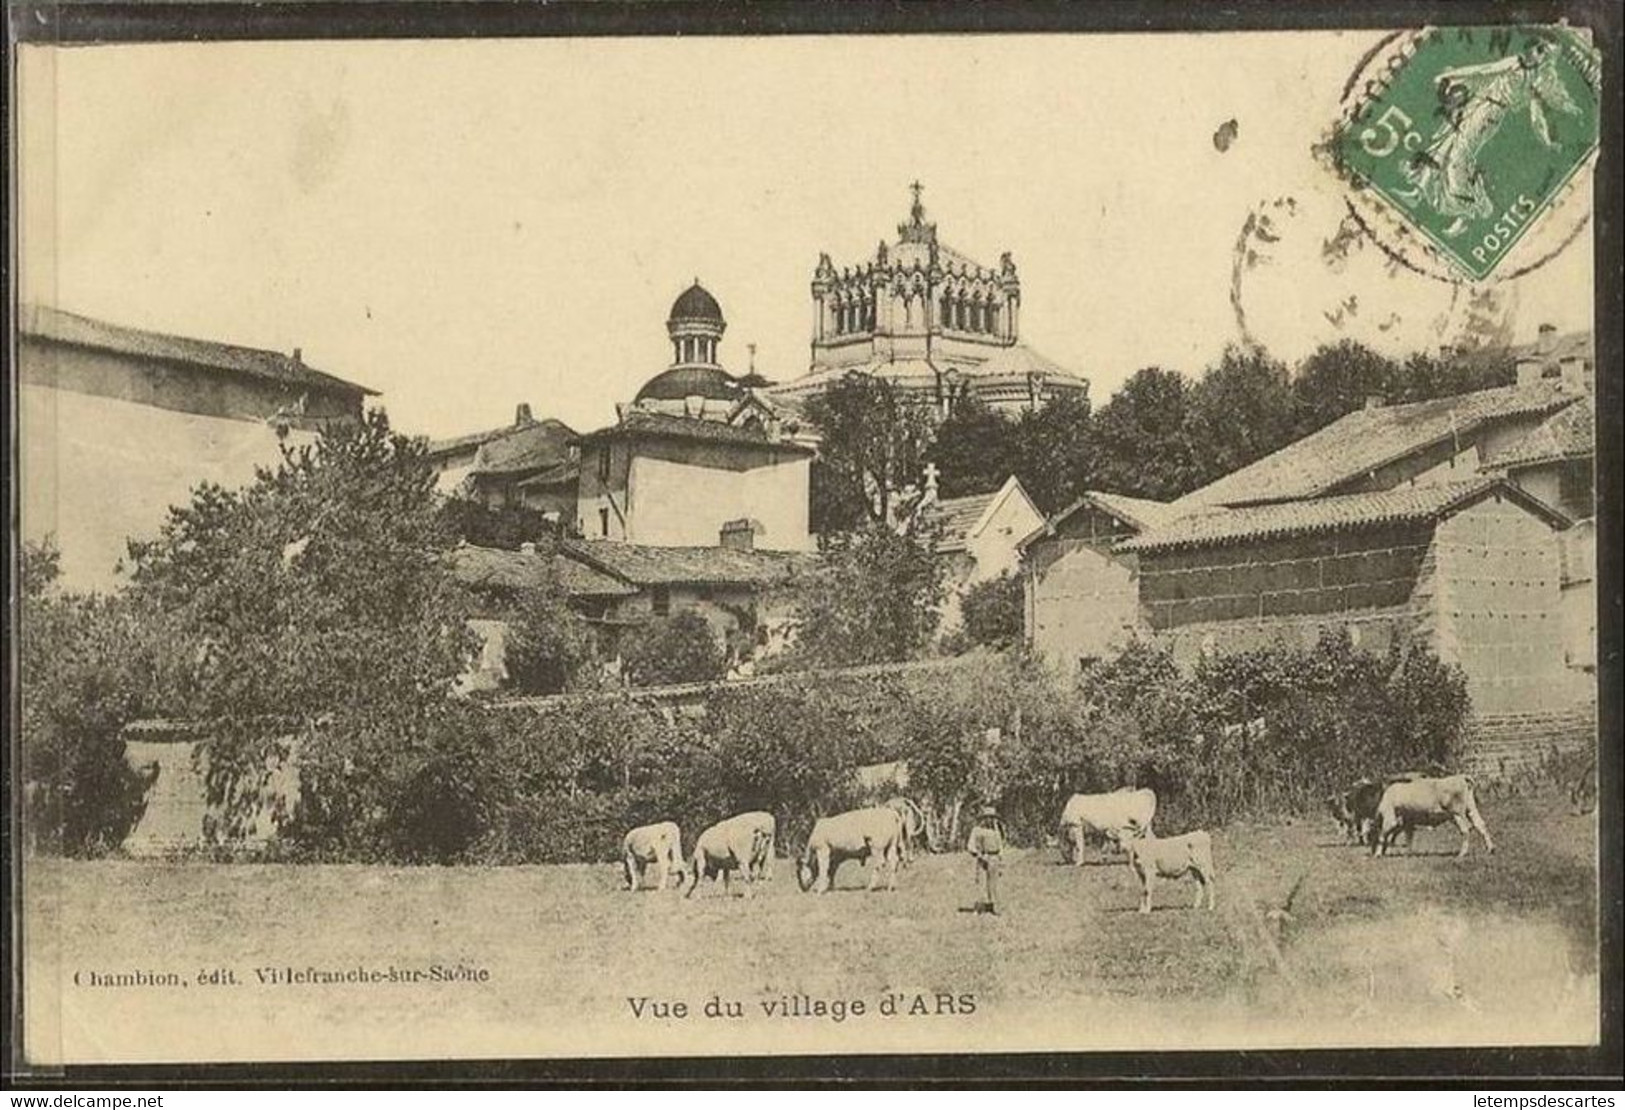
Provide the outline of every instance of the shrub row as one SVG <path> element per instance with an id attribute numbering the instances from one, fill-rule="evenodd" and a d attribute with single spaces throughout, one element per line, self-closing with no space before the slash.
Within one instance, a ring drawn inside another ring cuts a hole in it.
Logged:
<path id="1" fill-rule="evenodd" d="M 1209 658 L 1185 674 L 1159 649 L 1143 643 L 1087 673 L 1076 688 L 1061 690 L 1038 668 L 1009 654 L 973 654 L 948 667 L 859 676 L 799 675 L 764 684 L 715 688 L 702 706 L 680 709 L 611 696 L 562 701 L 540 710 L 451 707 L 413 742 L 401 744 L 398 726 L 366 745 L 347 729 L 332 727 L 307 763 L 305 801 L 285 834 L 305 851 L 326 858 L 508 862 L 614 859 L 626 827 L 673 818 L 691 835 L 714 820 L 750 808 L 775 812 L 786 850 L 799 848 L 816 816 L 906 792 L 929 811 L 937 845 L 948 848 L 964 834 L 956 815 L 988 801 L 999 805 L 1015 843 L 1042 843 L 1068 793 L 1144 785 L 1158 791 L 1161 826 L 1171 831 L 1248 817 L 1303 812 L 1356 776 L 1454 762 L 1468 707 L 1462 675 L 1423 652 L 1359 653 L 1344 635 L 1329 635 L 1311 650 L 1286 646 Z M 864 790 L 851 773 L 859 766 L 904 759 L 910 773 L 906 791 L 885 782 Z M 359 750 L 378 751 L 364 773 L 356 771 Z"/>

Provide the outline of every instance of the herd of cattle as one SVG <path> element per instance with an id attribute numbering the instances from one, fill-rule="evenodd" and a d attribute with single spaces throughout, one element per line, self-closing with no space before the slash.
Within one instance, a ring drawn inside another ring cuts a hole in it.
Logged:
<path id="1" fill-rule="evenodd" d="M 1210 834 L 1202 829 L 1171 837 L 1158 837 L 1151 831 L 1158 801 L 1152 790 L 1143 788 L 1070 796 L 1059 819 L 1059 845 L 1068 861 L 1081 866 L 1089 842 L 1117 844 L 1141 886 L 1140 913 L 1150 913 L 1155 881 L 1191 876 L 1198 882 L 1195 906 L 1215 907 L 1215 877 Z M 693 898 L 703 879 L 719 881 L 730 895 L 736 874 L 751 896 L 755 882 L 772 879 L 778 825 L 772 813 L 757 811 L 736 815 L 704 829 L 685 858 L 679 825 L 669 821 L 633 828 L 622 840 L 627 891 L 641 888 L 647 870 L 653 869 L 656 889 L 665 889 L 673 875 Z M 1475 828 L 1492 854 L 1495 848 L 1478 809 L 1472 781 L 1465 775 L 1432 776 L 1409 772 L 1379 780 L 1362 779 L 1326 800 L 1346 839 L 1368 845 L 1373 856 L 1385 855 L 1402 836 L 1408 850 L 1416 828 L 1453 822 L 1463 835 L 1459 855 L 1466 855 Z M 869 890 L 895 889 L 898 868 L 908 862 L 925 826 L 922 811 L 905 797 L 884 804 L 817 819 L 797 862 L 801 890 L 829 892 L 836 867 L 851 859 L 870 866 Z"/>

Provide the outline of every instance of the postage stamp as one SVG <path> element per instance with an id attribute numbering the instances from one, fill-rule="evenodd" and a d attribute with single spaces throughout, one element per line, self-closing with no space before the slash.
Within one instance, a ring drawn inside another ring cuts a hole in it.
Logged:
<path id="1" fill-rule="evenodd" d="M 1597 150 L 1600 56 L 1584 37 L 1565 26 L 1429 28 L 1407 41 L 1375 67 L 1332 142 L 1337 165 L 1355 184 L 1370 191 L 1427 240 L 1450 265 L 1475 281 L 1490 277 L 1524 237 L 1544 219 Z"/>

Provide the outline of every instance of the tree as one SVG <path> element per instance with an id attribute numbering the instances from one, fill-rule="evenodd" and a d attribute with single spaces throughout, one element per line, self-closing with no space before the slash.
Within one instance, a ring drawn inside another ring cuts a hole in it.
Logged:
<path id="1" fill-rule="evenodd" d="M 968 397 L 956 403 L 950 414 L 936 430 L 935 439 L 926 455 L 940 470 L 939 495 L 945 499 L 995 491 L 1019 468 L 1021 452 L 1017 423 L 994 411 L 976 397 Z"/>
<path id="2" fill-rule="evenodd" d="M 1353 340 L 1345 339 L 1334 345 L 1323 345 L 1305 359 L 1298 367 L 1292 386 L 1295 408 L 1295 439 L 1305 436 L 1362 407 L 1369 396 L 1388 397 L 1399 389 L 1399 371 L 1395 363 Z"/>
<path id="3" fill-rule="evenodd" d="M 1094 417 L 1093 426 L 1100 455 L 1095 477 L 1098 489 L 1157 500 L 1172 500 L 1199 485 L 1197 467 L 1189 439 L 1190 384 L 1181 374 L 1155 366 L 1138 370 Z"/>
<path id="4" fill-rule="evenodd" d="M 1014 470 L 1037 507 L 1046 514 L 1058 512 L 1072 503 L 1083 491 L 1094 486 L 1099 460 L 1099 450 L 1090 402 L 1086 397 L 1065 392 L 1052 398 L 1036 410 L 1024 411 L 1014 425 L 1017 460 Z"/>
<path id="5" fill-rule="evenodd" d="M 213 831 L 222 839 L 236 839 L 263 804 L 271 773 L 301 743 L 302 802 L 327 815 L 323 835 L 343 843 L 366 841 L 387 814 L 414 742 L 424 743 L 472 652 L 468 600 L 451 577 L 447 552 L 452 542 L 436 509 L 435 478 L 423 442 L 391 432 L 386 415 L 374 409 L 357 423 L 329 426 L 313 445 L 284 449 L 282 462 L 239 491 L 201 486 L 188 506 L 175 508 L 157 538 L 130 543 L 133 598 L 169 615 L 175 634 L 195 657 L 192 698 L 181 710 L 201 723 L 207 742 L 209 800 L 220 808 Z M 320 795 L 323 790 L 349 791 L 364 783 L 376 806 Z"/>
<path id="6" fill-rule="evenodd" d="M 622 655 L 627 674 L 634 685 L 657 685 L 712 681 L 722 678 L 726 670 L 726 660 L 708 621 L 700 613 L 690 610 L 650 621 L 628 637 L 622 648 Z"/>
<path id="7" fill-rule="evenodd" d="M 933 555 L 930 536 L 902 534 L 877 524 L 855 532 L 827 537 L 819 568 L 799 583 L 794 620 L 795 636 L 786 665 L 813 666 L 845 666 L 905 660 L 918 656 L 929 644 L 939 621 L 938 607 L 944 597 L 941 562 Z"/>
<path id="8" fill-rule="evenodd" d="M 818 463 L 814 468 L 812 526 L 817 533 L 849 530 L 868 522 L 889 522 L 899 493 L 906 486 L 920 481 L 927 449 L 932 439 L 932 418 L 928 409 L 875 376 L 854 372 L 808 402 L 807 415 L 820 431 L 822 441 Z"/>
<path id="9" fill-rule="evenodd" d="M 1480 350 L 1435 354 L 1419 353 L 1407 358 L 1397 377 L 1395 391 L 1389 399 L 1394 403 L 1417 402 L 1513 384 L 1516 377 L 1515 364 L 1507 350 Z"/>
<path id="10" fill-rule="evenodd" d="M 1239 469 L 1283 447 L 1294 439 L 1293 398 L 1286 367 L 1259 350 L 1228 346 L 1218 363 L 1208 367 L 1191 392 L 1188 414 L 1188 439 L 1192 447 L 1200 485 Z"/>

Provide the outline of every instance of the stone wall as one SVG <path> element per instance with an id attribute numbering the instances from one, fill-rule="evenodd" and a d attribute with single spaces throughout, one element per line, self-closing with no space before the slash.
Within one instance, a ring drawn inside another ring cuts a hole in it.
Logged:
<path id="1" fill-rule="evenodd" d="M 1598 738 L 1596 702 L 1591 702 L 1556 710 L 1476 716 L 1470 721 L 1462 766 L 1467 772 L 1489 779 L 1501 779 L 1537 769 L 1553 753 L 1595 752 Z"/>
<path id="2" fill-rule="evenodd" d="M 1431 538 L 1429 525 L 1409 525 L 1290 537 L 1219 546 L 1143 553 L 1140 569 L 1140 597 L 1152 629 L 1160 632 L 1191 624 L 1342 614 L 1401 606 L 1409 601 Z"/>
<path id="3" fill-rule="evenodd" d="M 1475 713 L 1487 716 L 1566 709 L 1589 696 L 1590 677 L 1567 666 L 1565 621 L 1560 598 L 1562 575 L 1558 534 L 1547 523 L 1511 501 L 1489 497 L 1439 522 L 1429 554 L 1431 569 L 1418 590 L 1417 605 L 1431 615 L 1430 641 L 1439 658 L 1459 665 L 1467 675 Z"/>
<path id="4" fill-rule="evenodd" d="M 128 738 L 126 744 L 126 761 L 137 770 L 158 772 L 147 792 L 145 811 L 122 846 L 126 854 L 136 857 L 160 857 L 198 849 L 206 842 L 205 819 L 211 811 L 207 801 L 204 775 L 193 760 L 197 743 L 176 732 L 148 729 L 143 733 L 148 739 Z M 285 812 L 291 813 L 299 795 L 299 777 L 296 767 L 297 745 L 286 764 L 272 776 L 270 787 Z M 271 804 L 256 813 L 250 833 L 240 846 L 251 849 L 263 847 L 274 831 Z"/>
<path id="5" fill-rule="evenodd" d="M 1123 649 L 1144 627 L 1139 601 L 1137 559 L 1132 555 L 1117 556 L 1085 539 L 1057 537 L 1039 541 L 1028 547 L 1025 578 L 1025 626 L 1030 648 L 1058 678 L 1070 682 L 1083 658 L 1109 658 Z"/>

